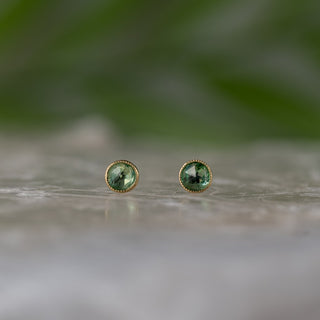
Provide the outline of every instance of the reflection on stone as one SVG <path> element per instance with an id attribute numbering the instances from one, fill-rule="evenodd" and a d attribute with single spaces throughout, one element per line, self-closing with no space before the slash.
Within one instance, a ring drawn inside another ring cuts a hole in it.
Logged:
<path id="1" fill-rule="evenodd" d="M 131 224 L 136 221 L 140 218 L 139 211 L 139 207 L 137 201 L 131 199 L 127 199 L 111 198 L 105 201 L 105 219 L 108 224 L 124 224 L 122 225 Z"/>

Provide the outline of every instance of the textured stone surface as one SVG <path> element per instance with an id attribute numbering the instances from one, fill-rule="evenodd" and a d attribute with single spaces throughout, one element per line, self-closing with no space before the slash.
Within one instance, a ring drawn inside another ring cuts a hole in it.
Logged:
<path id="1" fill-rule="evenodd" d="M 1 163 L 0 170 L 0 318 L 14 320 L 76 319 L 185 320 L 201 319 L 238 320 L 302 320 L 320 320 L 320 145 L 263 144 L 203 152 L 203 150 L 186 150 L 139 145 L 128 147 L 115 138 L 111 139 L 98 132 L 96 124 L 91 130 L 59 133 L 41 138 L 0 136 Z M 214 163 L 215 177 L 213 186 L 204 194 L 186 193 L 179 184 L 177 177 L 181 164 L 193 157 L 200 157 Z M 139 187 L 127 194 L 118 194 L 108 190 L 104 182 L 105 164 L 121 158 L 131 159 L 142 170 Z"/>
<path id="2" fill-rule="evenodd" d="M 197 161 L 192 161 L 183 167 L 180 173 L 180 180 L 184 188 L 192 192 L 202 192 L 207 189 L 210 185 L 212 181 L 212 175 L 208 166 L 204 163 Z"/>

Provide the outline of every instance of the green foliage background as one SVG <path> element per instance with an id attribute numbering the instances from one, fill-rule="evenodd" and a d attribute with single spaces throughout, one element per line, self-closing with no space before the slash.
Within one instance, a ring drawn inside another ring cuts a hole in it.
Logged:
<path id="1" fill-rule="evenodd" d="M 92 114 L 111 120 L 124 135 L 215 141 L 230 141 L 278 138 L 320 138 L 320 2 L 316 0 L 162 0 L 11 0 L 0 2 L 0 125 L 4 127 L 27 128 L 47 128 Z"/>

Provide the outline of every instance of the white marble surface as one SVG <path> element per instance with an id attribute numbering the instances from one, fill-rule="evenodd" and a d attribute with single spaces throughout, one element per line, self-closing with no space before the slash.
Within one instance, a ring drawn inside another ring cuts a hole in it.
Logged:
<path id="1" fill-rule="evenodd" d="M 67 319 L 174 320 L 178 319 L 267 320 L 318 320 L 320 315 L 320 144 L 262 143 L 253 145 L 223 148 L 175 148 L 167 146 L 156 147 L 154 143 L 125 144 L 97 122 L 89 123 L 43 137 L 2 134 L 0 140 L 1 155 L 0 178 L 0 318 L 5 319 Z M 214 173 L 214 185 L 208 192 L 198 195 L 186 193 L 178 184 L 177 174 L 182 163 L 193 158 L 201 158 L 212 166 Z M 107 190 L 104 181 L 104 170 L 109 162 L 122 158 L 134 161 L 141 171 L 141 179 L 137 188 L 128 194 L 114 194 Z"/>

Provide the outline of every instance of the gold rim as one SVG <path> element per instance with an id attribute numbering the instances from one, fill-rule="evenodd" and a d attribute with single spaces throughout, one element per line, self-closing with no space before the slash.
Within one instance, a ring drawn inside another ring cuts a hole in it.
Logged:
<path id="1" fill-rule="evenodd" d="M 213 174 L 211 169 L 209 165 L 205 162 L 204 161 L 195 159 L 187 162 L 182 166 L 179 172 L 179 181 L 182 188 L 188 192 L 193 193 L 201 193 L 205 191 L 212 185 L 213 179 Z M 206 166 L 209 172 L 210 176 L 210 181 L 208 185 L 205 189 L 197 191 L 190 190 L 185 187 L 182 182 L 181 176 L 182 172 L 185 168 L 185 167 L 194 162 L 198 162 Z"/>
<path id="2" fill-rule="evenodd" d="M 126 160 L 119 160 L 112 162 L 107 168 L 105 174 L 105 181 L 108 187 L 113 191 L 119 193 L 126 193 L 130 191 L 136 187 L 139 181 L 139 171 L 137 167 L 131 162 Z M 134 184 L 129 188 L 125 190 L 117 190 L 112 187 L 109 183 L 107 178 L 108 174 L 109 171 L 111 167 L 118 163 L 122 163 L 126 164 L 130 166 L 134 169 L 136 175 L 136 179 Z"/>

